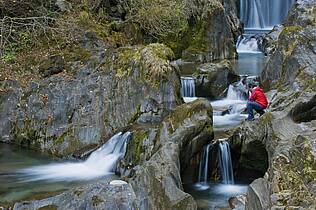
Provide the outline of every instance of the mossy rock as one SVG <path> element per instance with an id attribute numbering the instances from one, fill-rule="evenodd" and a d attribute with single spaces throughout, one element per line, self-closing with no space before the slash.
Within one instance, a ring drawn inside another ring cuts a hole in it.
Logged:
<path id="1" fill-rule="evenodd" d="M 183 123 L 185 119 L 189 118 L 194 115 L 200 112 L 206 111 L 208 116 L 212 117 L 212 108 L 209 103 L 205 100 L 197 100 L 195 101 L 190 103 L 184 104 L 178 107 L 177 108 L 174 112 L 172 112 L 170 116 L 165 119 L 164 121 L 170 124 L 169 129 L 171 132 L 171 133 L 177 129 Z"/>

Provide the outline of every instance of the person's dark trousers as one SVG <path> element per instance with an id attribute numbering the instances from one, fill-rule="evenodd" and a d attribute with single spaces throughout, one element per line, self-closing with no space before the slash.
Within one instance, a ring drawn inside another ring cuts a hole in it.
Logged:
<path id="1" fill-rule="evenodd" d="M 259 104 L 255 102 L 248 101 L 247 105 L 248 119 L 253 119 L 254 117 L 253 110 L 256 110 L 261 116 L 264 112 L 264 108 Z"/>

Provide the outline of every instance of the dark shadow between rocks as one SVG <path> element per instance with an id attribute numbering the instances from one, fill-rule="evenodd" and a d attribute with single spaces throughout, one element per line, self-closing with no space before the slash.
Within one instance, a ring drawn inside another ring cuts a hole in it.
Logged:
<path id="1" fill-rule="evenodd" d="M 246 183 L 250 183 L 256 179 L 264 176 L 268 168 L 268 154 L 264 145 L 259 141 L 253 141 L 249 142 L 242 142 L 232 145 L 231 146 L 231 152 L 233 164 L 235 179 L 237 182 Z"/>

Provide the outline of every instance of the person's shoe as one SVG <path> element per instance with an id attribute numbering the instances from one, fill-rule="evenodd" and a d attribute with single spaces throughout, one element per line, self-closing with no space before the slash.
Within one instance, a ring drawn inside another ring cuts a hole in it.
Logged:
<path id="1" fill-rule="evenodd" d="M 265 111 L 263 110 L 259 111 L 258 112 L 261 117 L 264 113 L 265 115 Z"/>

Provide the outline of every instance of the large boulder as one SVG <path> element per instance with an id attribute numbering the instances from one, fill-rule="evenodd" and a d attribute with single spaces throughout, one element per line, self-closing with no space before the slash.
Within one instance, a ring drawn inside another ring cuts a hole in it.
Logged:
<path id="1" fill-rule="evenodd" d="M 237 81 L 239 77 L 235 71 L 234 71 L 230 62 L 226 60 L 216 63 L 206 63 L 201 65 L 197 68 L 198 74 L 197 78 L 196 91 L 197 96 L 202 97 L 217 98 L 225 95 L 225 91 L 229 85 Z"/>
<path id="2" fill-rule="evenodd" d="M 8 80 L 1 81 L 1 85 L 3 90 L 0 94 L 0 120 L 2 125 L 0 132 L 0 141 L 10 141 L 17 144 L 29 145 L 35 148 L 39 148 L 59 156 L 69 155 L 78 150 L 93 145 L 98 145 L 119 129 L 137 121 L 156 122 L 160 121 L 181 102 L 180 93 L 180 82 L 177 70 L 168 63 L 173 55 L 171 50 L 160 44 L 152 44 L 147 46 L 138 46 L 104 51 L 104 48 L 94 50 L 86 65 L 82 65 L 76 62 L 72 64 L 72 69 L 76 72 L 73 76 L 62 73 L 50 76 L 50 73 L 46 74 L 47 78 L 30 82 L 29 87 L 22 88 Z"/>
<path id="3" fill-rule="evenodd" d="M 196 204 L 193 198 L 188 194 L 183 191 L 181 175 L 190 165 L 190 161 L 198 155 L 204 146 L 211 141 L 213 137 L 212 122 L 212 109 L 208 101 L 204 100 L 198 100 L 194 102 L 180 106 L 157 127 L 151 128 L 144 132 L 144 128 L 137 130 L 128 148 L 135 148 L 128 151 L 125 160 L 127 162 L 134 165 L 134 172 L 130 177 L 129 181 L 132 185 L 139 202 L 140 209 L 196 209 Z"/>
<path id="4" fill-rule="evenodd" d="M 262 178 L 255 180 L 249 187 L 247 194 L 247 204 L 246 210 L 254 210 L 252 209 L 261 210 L 265 210 L 269 208 L 269 204 L 270 202 L 268 184 L 266 180 Z"/>

